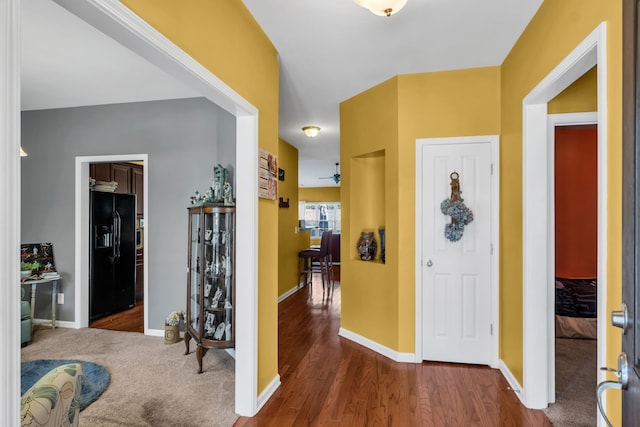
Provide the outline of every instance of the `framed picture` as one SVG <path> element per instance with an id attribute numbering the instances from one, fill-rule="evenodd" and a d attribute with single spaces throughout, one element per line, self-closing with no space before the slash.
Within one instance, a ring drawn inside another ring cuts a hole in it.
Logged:
<path id="1" fill-rule="evenodd" d="M 260 148 L 259 150 L 258 191 L 259 197 L 276 201 L 277 191 L 278 169 L 276 156 L 264 149 Z"/>
<path id="2" fill-rule="evenodd" d="M 56 271 L 56 269 L 53 251 L 53 247 L 51 243 L 30 243 L 21 245 L 20 260 L 25 263 L 37 263 L 38 267 L 33 269 L 40 271 Z"/>

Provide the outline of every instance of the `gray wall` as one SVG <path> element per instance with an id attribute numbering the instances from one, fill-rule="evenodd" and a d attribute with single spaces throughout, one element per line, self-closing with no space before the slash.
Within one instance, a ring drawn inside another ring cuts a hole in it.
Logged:
<path id="1" fill-rule="evenodd" d="M 187 208 L 190 196 L 197 190 L 204 193 L 212 183 L 214 166 L 219 162 L 235 171 L 235 118 L 203 98 L 186 99 L 22 112 L 22 146 L 30 155 L 22 160 L 22 243 L 52 242 L 58 271 L 63 275 L 60 285 L 65 295 L 65 304 L 57 306 L 59 320 L 74 321 L 75 276 L 75 156 L 127 154 L 148 154 L 149 204 L 145 217 L 151 233 L 145 236 L 145 249 L 148 253 L 149 288 L 146 303 L 149 307 L 149 329 L 163 329 L 164 319 L 169 312 L 186 308 Z M 38 291 L 36 318 L 48 318 L 51 294 L 48 286 Z"/>

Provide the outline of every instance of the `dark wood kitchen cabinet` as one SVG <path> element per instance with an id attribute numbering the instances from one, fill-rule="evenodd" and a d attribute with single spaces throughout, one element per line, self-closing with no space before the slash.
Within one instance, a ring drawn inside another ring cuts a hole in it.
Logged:
<path id="1" fill-rule="evenodd" d="M 144 194 L 143 165 L 132 163 L 95 163 L 90 165 L 90 177 L 100 181 L 110 182 L 115 180 L 118 184 L 115 193 L 136 194 L 136 210 L 138 219 L 144 218 Z"/>

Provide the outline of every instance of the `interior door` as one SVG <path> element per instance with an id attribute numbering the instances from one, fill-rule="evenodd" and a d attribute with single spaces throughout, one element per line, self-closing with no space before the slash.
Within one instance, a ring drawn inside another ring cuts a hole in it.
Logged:
<path id="1" fill-rule="evenodd" d="M 627 314 L 621 313 L 623 317 L 615 319 L 615 312 L 611 319 L 623 328 L 623 338 L 622 355 L 626 355 L 628 369 L 623 373 L 624 366 L 619 367 L 620 381 L 622 385 L 623 401 L 622 410 L 623 426 L 633 426 L 640 425 L 640 329 L 638 323 L 638 313 L 640 313 L 640 296 L 638 282 L 640 260 L 639 241 L 640 228 L 639 217 L 639 188 L 638 123 L 639 113 L 638 109 L 639 45 L 639 0 L 625 0 L 623 7 L 623 167 L 623 206 L 622 227 L 623 255 L 622 264 L 623 312 L 626 305 Z"/>
<path id="2" fill-rule="evenodd" d="M 421 209 L 422 241 L 422 356 L 424 360 L 482 364 L 491 364 L 491 146 L 489 142 L 478 143 L 426 144 L 421 149 L 421 178 L 422 204 Z M 445 236 L 445 228 L 453 219 L 441 212 L 441 202 L 452 195 L 451 177 L 455 172 L 458 176 L 463 203 L 473 212 L 473 221 L 464 227 L 462 237 L 455 242 Z"/>
<path id="3" fill-rule="evenodd" d="M 622 305 L 620 310 L 613 311 L 611 315 L 611 324 L 622 329 L 622 351 L 619 356 L 617 368 L 603 368 L 615 374 L 617 380 L 602 381 L 597 388 L 599 409 L 607 425 L 611 426 L 601 399 L 607 389 L 622 389 L 622 426 L 640 426 L 640 328 L 638 324 L 640 309 L 640 296 L 638 280 L 640 261 L 639 239 L 640 233 L 640 186 L 638 161 L 640 161 L 638 146 L 639 140 L 639 83 L 640 33 L 638 29 L 640 15 L 639 0 L 623 0 L 623 118 L 622 163 L 623 186 L 622 193 Z"/>

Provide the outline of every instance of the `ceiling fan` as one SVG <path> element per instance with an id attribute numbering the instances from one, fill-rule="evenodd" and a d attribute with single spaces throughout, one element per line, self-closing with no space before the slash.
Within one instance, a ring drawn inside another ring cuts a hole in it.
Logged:
<path id="1" fill-rule="evenodd" d="M 336 173 L 334 175 L 330 176 L 323 177 L 319 177 L 319 179 L 330 179 L 334 180 L 335 183 L 338 184 L 340 183 L 340 173 L 338 172 L 338 168 L 339 164 L 337 161 L 335 164 L 336 169 Z"/>

